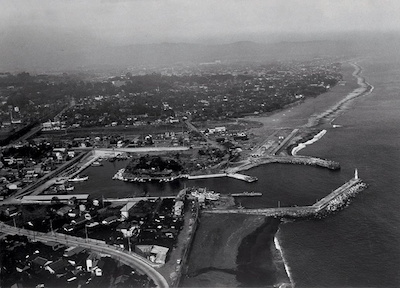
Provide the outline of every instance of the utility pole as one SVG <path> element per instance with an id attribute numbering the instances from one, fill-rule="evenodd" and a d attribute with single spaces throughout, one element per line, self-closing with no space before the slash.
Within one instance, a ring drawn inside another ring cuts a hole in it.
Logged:
<path id="1" fill-rule="evenodd" d="M 131 252 L 131 247 L 130 236 L 128 236 L 128 242 L 129 252 Z"/>
<path id="2" fill-rule="evenodd" d="M 87 227 L 85 224 L 85 230 L 86 242 L 88 242 L 88 234 Z"/>
<path id="3" fill-rule="evenodd" d="M 54 235 L 54 232 L 52 223 L 52 219 L 50 219 L 50 222 L 51 234 Z"/>

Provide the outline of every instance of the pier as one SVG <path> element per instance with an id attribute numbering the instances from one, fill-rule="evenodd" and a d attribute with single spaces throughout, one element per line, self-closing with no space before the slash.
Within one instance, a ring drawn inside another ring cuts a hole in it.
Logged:
<path id="1" fill-rule="evenodd" d="M 362 180 L 358 178 L 357 171 L 355 177 L 350 180 L 335 190 L 325 197 L 321 199 L 314 204 L 310 206 L 283 207 L 255 209 L 225 209 L 205 210 L 204 213 L 227 214 L 238 214 L 261 215 L 271 217 L 283 217 L 302 218 L 316 216 L 325 212 L 331 212 L 337 210 L 345 201 L 366 188 L 367 186 Z"/>
<path id="2" fill-rule="evenodd" d="M 228 175 L 225 173 L 220 173 L 218 174 L 212 174 L 196 175 L 190 175 L 186 178 L 189 180 L 203 179 L 216 178 L 225 177 Z"/>
<path id="3" fill-rule="evenodd" d="M 257 192 L 241 192 L 243 193 L 238 193 L 230 194 L 230 196 L 235 197 L 260 197 L 264 194 Z"/>
<path id="4" fill-rule="evenodd" d="M 243 181 L 250 183 L 254 182 L 258 180 L 258 178 L 256 177 L 251 176 L 237 173 L 221 173 L 217 174 L 209 174 L 199 175 L 195 175 L 191 176 L 190 174 L 187 178 L 189 180 L 202 179 L 217 178 L 224 177 L 228 177 Z"/>

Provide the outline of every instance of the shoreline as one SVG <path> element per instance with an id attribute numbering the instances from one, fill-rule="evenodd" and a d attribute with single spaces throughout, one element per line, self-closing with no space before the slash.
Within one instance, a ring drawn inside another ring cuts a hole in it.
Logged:
<path id="1" fill-rule="evenodd" d="M 365 78 L 359 75 L 362 73 L 363 69 L 361 66 L 355 63 L 349 63 L 355 70 L 352 74 L 353 77 L 356 77 L 357 83 L 359 87 L 355 89 L 349 93 L 341 100 L 332 106 L 321 113 L 317 115 L 310 117 L 307 124 L 303 126 L 311 128 L 318 126 L 322 119 L 329 119 L 331 124 L 339 115 L 338 114 L 343 111 L 342 107 L 346 104 L 351 104 L 355 99 L 359 97 L 368 95 L 374 90 L 374 86 L 365 81 Z"/>
<path id="2" fill-rule="evenodd" d="M 275 232 L 274 241 L 275 249 L 278 251 L 282 262 L 284 266 L 285 271 L 290 283 L 278 283 L 279 287 L 288 287 L 288 285 L 290 285 L 289 287 L 295 287 L 295 283 L 292 276 L 289 265 L 288 264 L 284 256 L 284 253 L 281 245 L 278 238 L 279 228 L 278 229 L 276 233 Z"/>

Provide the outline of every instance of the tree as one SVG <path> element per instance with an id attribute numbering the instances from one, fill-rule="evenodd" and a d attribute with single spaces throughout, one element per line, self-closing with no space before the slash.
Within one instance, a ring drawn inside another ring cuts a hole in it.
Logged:
<path id="1" fill-rule="evenodd" d="M 53 196 L 51 200 L 51 204 L 56 205 L 54 204 L 59 204 L 60 203 L 60 199 L 56 196 Z"/>

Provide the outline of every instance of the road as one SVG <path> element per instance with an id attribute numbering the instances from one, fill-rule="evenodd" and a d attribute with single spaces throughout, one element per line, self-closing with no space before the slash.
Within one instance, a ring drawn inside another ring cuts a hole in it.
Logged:
<path id="1" fill-rule="evenodd" d="M 58 233 L 44 233 L 18 228 L 2 223 L 0 223 L 0 231 L 7 234 L 16 235 L 24 235 L 37 241 L 46 242 L 51 241 L 71 246 L 77 246 L 87 248 L 97 252 L 109 254 L 115 259 L 145 274 L 154 281 L 158 288 L 168 288 L 169 286 L 165 278 L 153 267 L 158 267 L 159 265 L 151 262 L 145 258 L 137 254 L 123 250 L 107 244 L 102 241 L 91 239 L 85 239 Z"/>
<path id="2" fill-rule="evenodd" d="M 210 140 L 207 136 L 200 132 L 200 130 L 191 123 L 189 119 L 185 121 L 184 122 L 191 131 L 195 131 L 196 132 L 200 135 L 202 135 L 204 140 L 207 141 L 207 142 L 210 146 L 215 147 L 222 149 L 224 149 L 224 147 L 216 142 L 217 141 Z"/>

